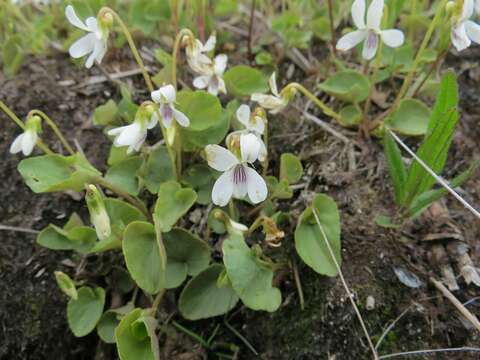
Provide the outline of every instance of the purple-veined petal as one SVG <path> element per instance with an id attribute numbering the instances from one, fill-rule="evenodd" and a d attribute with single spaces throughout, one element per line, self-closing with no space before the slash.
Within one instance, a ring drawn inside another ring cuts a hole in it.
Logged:
<path id="1" fill-rule="evenodd" d="M 378 35 L 373 31 L 369 31 L 366 40 L 365 38 L 362 54 L 363 58 L 367 60 L 372 60 L 375 55 L 377 51 L 378 45 Z"/>
<path id="2" fill-rule="evenodd" d="M 265 181 L 254 169 L 248 167 L 244 167 L 247 173 L 247 182 L 248 194 L 250 201 L 254 204 L 260 203 L 265 200 L 268 194 L 268 190 Z"/>
<path id="3" fill-rule="evenodd" d="M 168 84 L 151 93 L 151 97 L 154 102 L 161 103 L 171 103 L 175 102 L 176 98 L 176 91 L 174 86 L 170 84 Z"/>
<path id="4" fill-rule="evenodd" d="M 235 166 L 235 168 L 231 171 L 233 171 L 233 195 L 234 197 L 239 199 L 244 198 L 247 194 L 248 189 L 247 182 L 247 174 L 246 170 L 248 167 L 242 164 Z"/>

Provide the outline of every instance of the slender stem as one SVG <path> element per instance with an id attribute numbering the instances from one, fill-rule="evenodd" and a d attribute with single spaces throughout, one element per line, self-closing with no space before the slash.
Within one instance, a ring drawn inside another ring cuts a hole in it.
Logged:
<path id="1" fill-rule="evenodd" d="M 265 148 L 267 149 L 264 161 L 262 162 L 263 168 L 262 173 L 264 177 L 267 175 L 269 163 L 268 154 L 269 137 L 269 133 L 268 124 L 269 124 L 268 120 L 266 120 L 265 125 L 263 137 Z"/>
<path id="2" fill-rule="evenodd" d="M 128 28 L 123 21 L 119 15 L 112 9 L 108 7 L 104 7 L 99 12 L 100 16 L 105 12 L 111 13 L 115 19 L 119 24 L 126 38 L 133 55 L 141 70 L 149 91 L 152 92 L 154 91 L 154 86 L 142 59 L 135 44 L 132 36 Z"/>
<path id="3" fill-rule="evenodd" d="M 438 7 L 437 11 L 431 23 L 416 55 L 414 62 L 410 71 L 405 79 L 399 92 L 394 102 L 394 103 L 390 109 L 390 113 L 396 110 L 400 102 L 406 93 L 413 80 L 414 76 L 416 72 L 421 59 L 422 54 L 428 45 L 435 29 L 436 29 L 442 15 L 444 11 L 445 6 L 448 0 L 442 0 Z"/>
<path id="4" fill-rule="evenodd" d="M 166 291 L 166 289 L 162 289 L 156 296 L 152 304 L 151 309 L 154 315 L 156 313 L 159 306 L 164 295 Z"/>
<path id="5" fill-rule="evenodd" d="M 188 29 L 182 29 L 177 35 L 175 39 L 172 55 L 172 83 L 175 88 L 177 88 L 177 58 L 178 54 L 181 44 L 181 42 L 184 36 L 188 36 L 193 42 L 195 38 L 192 32 Z"/>
<path id="6" fill-rule="evenodd" d="M 29 115 L 37 115 L 41 117 L 50 127 L 70 154 L 74 156 L 75 152 L 72 147 L 71 147 L 54 121 L 42 111 L 35 109 L 30 111 Z"/>
<path id="7" fill-rule="evenodd" d="M 179 330 L 183 332 L 194 339 L 199 343 L 206 349 L 210 349 L 211 348 L 209 344 L 200 336 L 192 331 L 184 327 L 177 322 L 176 321 L 172 321 L 172 324 Z"/>
<path id="8" fill-rule="evenodd" d="M 310 99 L 314 103 L 328 116 L 332 117 L 342 125 L 343 122 L 341 116 L 319 99 L 302 85 L 294 82 L 289 84 L 282 90 L 281 95 L 287 92 L 291 89 L 295 89 L 299 91 Z"/>
<path id="9" fill-rule="evenodd" d="M 147 208 L 143 202 L 137 198 L 130 195 L 116 186 L 112 184 L 103 178 L 98 178 L 96 182 L 99 185 L 115 193 L 116 194 L 120 197 L 122 197 L 126 200 L 131 204 L 138 208 L 148 219 L 151 219 L 152 217 Z"/>
<path id="10" fill-rule="evenodd" d="M 330 27 L 331 37 L 331 47 L 332 53 L 334 57 L 337 57 L 336 42 L 335 26 L 334 22 L 333 7 L 333 0 L 329 0 L 327 1 L 328 5 L 328 11 Z"/>
<path id="11" fill-rule="evenodd" d="M 381 54 L 383 42 L 380 42 L 379 49 L 378 47 L 376 58 L 374 63 L 372 72 L 370 78 L 370 85 L 368 97 L 365 104 L 363 111 L 363 120 L 361 121 L 367 121 L 368 114 L 370 110 L 372 96 L 375 90 L 375 79 L 378 73 L 380 67 L 381 61 Z"/>
<path id="12" fill-rule="evenodd" d="M 417 161 L 436 181 L 438 183 L 442 186 L 451 194 L 466 208 L 473 213 L 476 217 L 480 219 L 480 212 L 478 211 L 458 194 L 443 178 L 439 176 L 421 159 L 391 130 L 387 128 L 385 129 L 391 134 L 395 141 Z"/>
<path id="13" fill-rule="evenodd" d="M 368 331 L 358 308 L 353 298 L 353 295 L 350 290 L 345 280 L 339 264 L 336 258 L 332 248 L 321 223 L 315 207 L 311 207 L 318 227 L 326 244 L 331 257 L 334 264 L 337 270 L 342 283 L 344 288 L 351 303 L 355 311 L 364 332 L 373 355 L 375 360 L 377 360 L 378 356 L 377 352 L 369 335 Z"/>
<path id="14" fill-rule="evenodd" d="M 203 0 L 197 0 L 198 5 L 199 9 L 198 8 L 197 25 L 200 40 L 204 43 L 206 38 L 205 29 L 205 1 Z"/>
<path id="15" fill-rule="evenodd" d="M 435 70 L 440 63 L 445 57 L 450 49 L 450 44 L 446 49 L 437 56 L 437 58 L 421 82 L 414 91 L 413 93 L 413 97 L 416 97 L 428 79 Z"/>
<path id="16" fill-rule="evenodd" d="M 253 35 L 254 19 L 256 3 L 256 0 L 251 0 L 250 16 L 249 23 L 248 33 L 247 44 L 248 57 L 251 61 L 253 57 L 252 46 L 252 39 Z"/>
<path id="17" fill-rule="evenodd" d="M 23 130 L 25 130 L 25 125 L 22 120 L 20 120 L 16 114 L 5 104 L 0 99 L 0 109 L 2 109 L 7 116 L 13 121 Z M 45 153 L 50 155 L 55 153 L 39 138 L 38 139 L 36 145 Z"/>

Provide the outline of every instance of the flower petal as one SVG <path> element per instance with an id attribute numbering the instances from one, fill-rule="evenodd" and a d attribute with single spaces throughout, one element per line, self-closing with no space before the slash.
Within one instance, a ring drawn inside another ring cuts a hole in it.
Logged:
<path id="1" fill-rule="evenodd" d="M 38 137 L 35 131 L 26 131 L 22 139 L 22 153 L 26 156 L 30 155 L 32 152 L 37 141 Z"/>
<path id="2" fill-rule="evenodd" d="M 210 52 L 210 51 L 214 50 L 216 43 L 216 38 L 215 34 L 211 34 L 207 41 L 202 47 L 202 52 Z"/>
<path id="3" fill-rule="evenodd" d="M 213 187 L 212 192 L 212 200 L 214 204 L 219 206 L 223 206 L 227 205 L 231 198 L 233 193 L 234 184 L 233 183 L 233 169 L 223 173 L 216 181 Z"/>
<path id="4" fill-rule="evenodd" d="M 176 101 L 176 91 L 174 86 L 170 84 L 165 86 L 164 86 L 155 91 L 151 92 L 151 97 L 154 102 L 161 103 L 172 103 Z"/>
<path id="5" fill-rule="evenodd" d="M 74 58 L 80 58 L 90 53 L 94 51 L 96 40 L 95 34 L 91 33 L 88 33 L 88 34 L 82 37 L 70 46 L 69 51 L 70 56 Z"/>
<path id="6" fill-rule="evenodd" d="M 68 5 L 65 10 L 65 14 L 69 22 L 76 27 L 86 31 L 89 31 L 88 27 L 80 20 L 74 10 L 73 6 L 69 5 Z"/>
<path id="7" fill-rule="evenodd" d="M 471 18 L 474 12 L 475 6 L 475 1 L 473 0 L 464 0 L 463 4 L 462 13 L 460 20 L 460 22 L 462 22 Z"/>
<path id="8" fill-rule="evenodd" d="M 269 86 L 272 93 L 273 94 L 276 96 L 279 96 L 278 91 L 276 80 L 276 75 L 274 71 L 269 79 Z"/>
<path id="9" fill-rule="evenodd" d="M 201 89 L 205 89 L 208 85 L 210 81 L 211 76 L 207 75 L 203 75 L 196 77 L 193 81 L 193 86 L 196 88 Z"/>
<path id="10" fill-rule="evenodd" d="M 93 51 L 86 61 L 85 66 L 87 68 L 91 68 L 95 61 L 100 64 L 106 52 L 106 45 L 104 41 L 96 39 L 94 44 L 94 48 Z"/>
<path id="11" fill-rule="evenodd" d="M 218 92 L 225 94 L 227 93 L 226 85 L 224 80 L 220 77 L 218 77 Z"/>
<path id="12" fill-rule="evenodd" d="M 132 145 L 136 145 L 141 138 L 143 137 L 143 133 L 140 125 L 136 122 L 135 122 L 130 125 L 126 126 L 116 139 L 115 141 L 116 145 L 123 146 Z"/>
<path id="13" fill-rule="evenodd" d="M 467 36 L 474 42 L 478 44 L 480 44 L 480 25 L 470 20 L 465 22 L 465 28 Z"/>
<path id="14" fill-rule="evenodd" d="M 351 9 L 351 13 L 355 26 L 359 29 L 364 29 L 365 27 L 365 11 L 366 7 L 365 0 L 355 0 L 353 4 Z"/>
<path id="15" fill-rule="evenodd" d="M 123 126 L 111 129 L 106 133 L 111 136 L 116 136 L 120 134 L 120 133 L 124 131 L 124 129 L 128 127 L 129 125 L 125 126 Z"/>
<path id="16" fill-rule="evenodd" d="M 253 168 L 246 167 L 247 177 L 247 182 L 248 194 L 250 201 L 254 204 L 260 203 L 266 199 L 268 191 L 265 181 Z"/>
<path id="17" fill-rule="evenodd" d="M 205 148 L 206 157 L 207 163 L 208 161 L 209 166 L 218 171 L 224 171 L 228 170 L 232 168 L 239 163 L 238 159 L 236 158 L 234 154 L 225 148 L 218 145 L 207 145 Z"/>
<path id="18" fill-rule="evenodd" d="M 93 32 L 97 32 L 98 30 L 98 26 L 97 19 L 94 17 L 88 17 L 85 21 L 85 23 L 88 29 L 88 31 Z"/>
<path id="19" fill-rule="evenodd" d="M 9 153 L 15 154 L 20 152 L 21 150 L 22 152 L 22 143 L 25 133 L 22 133 L 18 135 L 12 143 L 9 150 L 11 152 Z"/>
<path id="20" fill-rule="evenodd" d="M 367 38 L 365 39 L 362 53 L 363 58 L 367 60 L 371 60 L 375 55 L 377 51 L 378 45 L 378 35 L 372 31 L 369 31 L 368 34 Z"/>
<path id="21" fill-rule="evenodd" d="M 190 125 L 190 121 L 188 117 L 183 113 L 180 111 L 173 108 L 174 117 L 177 123 L 183 127 L 187 127 Z"/>
<path id="22" fill-rule="evenodd" d="M 147 129 L 153 129 L 157 124 L 159 120 L 158 112 L 156 111 L 154 111 L 147 125 Z"/>
<path id="23" fill-rule="evenodd" d="M 233 172 L 233 197 L 240 199 L 244 198 L 247 194 L 248 190 L 247 181 L 247 171 L 248 167 L 242 164 L 243 165 L 238 165 L 232 170 Z"/>
<path id="24" fill-rule="evenodd" d="M 222 75 L 224 72 L 227 66 L 228 58 L 228 56 L 224 54 L 219 54 L 221 55 L 217 55 L 214 59 L 214 70 L 215 74 L 220 75 Z"/>
<path id="25" fill-rule="evenodd" d="M 372 1 L 368 9 L 367 16 L 367 28 L 379 31 L 383 14 L 384 6 L 384 0 L 372 0 Z"/>
<path id="26" fill-rule="evenodd" d="M 464 50 L 470 46 L 471 45 L 471 41 L 468 36 L 467 36 L 465 23 L 460 23 L 459 25 L 455 26 L 452 28 L 451 37 L 452 43 L 458 51 L 460 51 Z"/>
<path id="27" fill-rule="evenodd" d="M 208 92 L 212 95 L 217 96 L 219 91 L 219 82 L 213 77 L 212 77 L 208 86 Z"/>
<path id="28" fill-rule="evenodd" d="M 382 39 L 383 42 L 388 46 L 394 48 L 398 47 L 403 45 L 405 38 L 403 32 L 399 30 L 395 29 L 390 29 L 392 30 L 387 30 L 381 31 L 380 35 Z"/>
<path id="29" fill-rule="evenodd" d="M 348 33 L 339 39 L 336 45 L 337 50 L 344 51 L 346 51 L 351 49 L 357 45 L 367 37 L 368 32 L 365 30 L 359 30 Z"/>
<path id="30" fill-rule="evenodd" d="M 236 116 L 239 122 L 243 124 L 244 126 L 248 127 L 250 120 L 251 111 L 249 106 L 245 104 L 243 104 L 239 106 L 236 112 Z"/>
<path id="31" fill-rule="evenodd" d="M 258 157 L 261 145 L 257 136 L 253 134 L 242 134 L 240 137 L 240 148 L 242 160 L 244 162 L 252 163 L 256 161 Z"/>
<path id="32" fill-rule="evenodd" d="M 267 149 L 265 145 L 265 144 L 261 138 L 259 138 L 260 146 L 261 144 L 259 152 L 258 159 L 260 162 L 264 162 L 267 158 Z"/>

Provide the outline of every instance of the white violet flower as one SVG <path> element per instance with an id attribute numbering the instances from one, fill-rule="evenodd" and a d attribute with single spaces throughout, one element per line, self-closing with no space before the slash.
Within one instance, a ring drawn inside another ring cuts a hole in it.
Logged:
<path id="1" fill-rule="evenodd" d="M 143 144 L 146 138 L 148 130 L 154 128 L 158 121 L 158 117 L 153 116 L 154 110 L 153 106 L 149 105 L 145 106 L 142 104 L 137 112 L 134 122 L 129 125 L 123 126 L 109 130 L 107 134 L 115 137 L 113 146 L 120 147 L 128 146 L 127 153 L 128 155 L 134 151 L 139 151 Z"/>
<path id="2" fill-rule="evenodd" d="M 170 127 L 173 120 L 183 127 L 187 127 L 190 125 L 190 121 L 186 115 L 180 111 L 176 109 L 174 105 L 176 100 L 176 91 L 173 85 L 169 84 L 151 93 L 151 97 L 154 102 L 159 104 L 159 111 L 162 118 L 163 123 L 166 128 Z M 151 117 L 157 118 L 157 112 L 155 111 Z"/>
<path id="3" fill-rule="evenodd" d="M 215 34 L 211 34 L 206 43 L 204 44 L 198 39 L 192 39 L 189 37 L 184 38 L 187 43 L 186 48 L 187 61 L 190 67 L 194 72 L 199 73 L 203 73 L 206 71 L 206 67 L 208 67 L 212 64 L 212 60 L 208 57 L 207 53 L 215 49 L 216 42 L 216 38 Z"/>
<path id="4" fill-rule="evenodd" d="M 270 95 L 259 93 L 253 93 L 251 96 L 251 100 L 260 104 L 264 108 L 268 110 L 272 114 L 276 114 L 283 110 L 288 104 L 288 100 L 284 97 L 279 94 L 276 82 L 276 76 L 274 71 L 271 76 L 269 80 L 269 85 L 272 95 Z"/>
<path id="5" fill-rule="evenodd" d="M 68 5 L 65 10 L 65 14 L 69 22 L 76 27 L 87 32 L 88 33 L 70 46 L 69 51 L 70 55 L 74 58 L 79 58 L 89 55 L 85 64 L 86 68 L 90 68 L 95 61 L 100 64 L 107 50 L 108 28 L 99 24 L 95 17 L 88 17 L 84 23 L 79 19 L 72 5 Z"/>
<path id="6" fill-rule="evenodd" d="M 452 43 L 458 51 L 464 50 L 470 46 L 472 42 L 480 44 L 480 26 L 471 20 L 469 19 L 473 16 L 475 5 L 474 0 L 464 0 L 461 8 L 459 7 L 456 9 L 458 13 L 453 15 L 454 22 L 451 33 L 451 37 Z M 477 8 L 479 5 L 480 1 L 477 1 Z"/>
<path id="7" fill-rule="evenodd" d="M 262 140 L 262 136 L 264 133 L 266 124 L 264 118 L 262 118 L 258 112 L 251 113 L 250 106 L 243 104 L 239 106 L 236 112 L 237 119 L 246 127 L 246 133 L 253 133 L 257 138 L 260 144 L 260 148 L 258 158 L 262 162 L 266 159 L 267 155 L 267 150 L 264 141 Z M 237 133 L 245 133 L 245 131 L 241 130 L 230 134 L 229 137 Z M 227 143 L 229 143 L 229 139 L 227 136 Z"/>
<path id="8" fill-rule="evenodd" d="M 41 119 L 37 116 L 34 115 L 28 119 L 26 123 L 24 132 L 17 136 L 11 145 L 9 150 L 11 154 L 15 154 L 21 152 L 26 156 L 28 156 L 31 154 L 38 139 L 38 133 L 41 128 Z"/>
<path id="9" fill-rule="evenodd" d="M 226 94 L 227 90 L 223 78 L 223 74 L 227 66 L 228 57 L 224 54 L 220 54 L 215 57 L 212 64 L 210 66 L 206 67 L 204 72 L 202 72 L 200 76 L 196 77 L 193 82 L 193 86 L 199 89 L 203 89 L 207 88 L 209 93 L 215 96 L 217 96 L 219 92 Z"/>
<path id="10" fill-rule="evenodd" d="M 212 194 L 212 199 L 213 203 L 219 206 L 226 206 L 232 197 L 241 199 L 248 195 L 249 200 L 254 204 L 260 203 L 266 199 L 268 191 L 265 181 L 254 169 L 247 165 L 257 161 L 259 150 L 259 143 L 255 134 L 244 134 L 239 137 L 239 145 L 234 146 L 234 152 L 218 145 L 207 145 L 205 149 L 206 154 L 206 158 L 210 167 L 223 173 L 216 181 L 213 187 Z"/>
<path id="11" fill-rule="evenodd" d="M 402 31 L 396 29 L 380 30 L 384 7 L 384 0 L 372 0 L 366 15 L 366 24 L 365 21 L 365 16 L 366 4 L 365 0 L 355 0 L 352 6 L 351 11 L 353 21 L 358 30 L 349 33 L 340 38 L 337 43 L 336 48 L 341 51 L 346 51 L 351 49 L 364 40 L 362 56 L 367 60 L 371 60 L 376 54 L 379 42 L 379 37 L 388 46 L 394 48 L 401 46 L 404 42 L 404 35 Z"/>

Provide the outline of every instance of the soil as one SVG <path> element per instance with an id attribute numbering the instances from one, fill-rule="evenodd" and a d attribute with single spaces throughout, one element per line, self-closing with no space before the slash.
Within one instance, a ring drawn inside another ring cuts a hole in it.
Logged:
<path id="1" fill-rule="evenodd" d="M 359 146 L 346 145 L 341 139 L 325 132 L 308 120 L 300 118 L 298 111 L 291 107 L 271 123 L 272 158 L 287 151 L 301 155 L 305 167 L 304 186 L 296 191 L 294 200 L 280 204 L 298 216 L 316 192 L 325 192 L 336 199 L 341 213 L 343 273 L 354 295 L 372 339 L 376 343 L 387 326 L 405 312 L 381 343 L 378 353 L 383 354 L 414 350 L 469 346 L 480 347 L 480 338 L 471 325 L 460 317 L 457 310 L 429 283 L 429 277 L 441 278 L 440 267 L 431 260 L 432 246 L 439 244 L 447 245 L 453 241 L 447 237 L 434 241 L 424 241 L 426 235 L 439 233 L 441 226 L 436 218 L 428 213 L 400 230 L 379 228 L 374 221 L 376 216 L 394 212 L 391 186 L 381 146 L 376 141 L 360 142 L 355 132 L 330 125 Z M 258 356 L 218 318 L 194 323 L 174 317 L 182 325 L 207 338 L 219 323 L 218 340 L 239 346 L 239 359 L 370 359 L 371 355 L 364 335 L 339 278 L 326 278 L 315 273 L 295 258 L 305 297 L 305 307 L 302 311 L 292 274 L 285 274 L 279 281 L 284 303 L 276 313 L 255 312 L 241 307 L 229 314 L 228 321 L 257 352 Z M 71 252 L 54 252 L 36 245 L 34 234 L 0 231 L 0 359 L 116 359 L 113 346 L 99 345 L 96 334 L 76 339 L 68 329 L 65 313 L 66 298 L 58 289 L 52 272 L 59 269 L 72 274 L 83 259 Z M 92 163 L 103 170 L 110 143 L 99 128 L 93 126 L 90 119 L 92 110 L 110 96 L 119 97 L 115 85 L 108 82 L 86 87 L 60 86 L 60 81 L 73 80 L 77 85 L 90 76 L 100 74 L 97 68 L 89 72 L 74 65 L 62 54 L 53 57 L 29 59 L 13 79 L 0 78 L 0 98 L 22 118 L 33 108 L 41 109 L 54 118 L 70 140 L 76 139 Z M 21 156 L 11 156 L 7 149 L 19 130 L 2 112 L 0 126 L 1 173 L 0 210 L 1 224 L 39 230 L 51 223 L 62 225 L 73 210 L 85 214 L 84 204 L 69 193 L 33 194 L 23 182 L 16 168 Z M 476 156 L 480 131 L 479 71 L 468 66 L 469 59 L 478 59 L 479 51 L 471 51 L 461 63 L 451 56 L 447 61 L 461 71 L 460 80 L 462 116 L 444 176 L 450 178 L 461 172 Z M 448 209 L 449 218 L 470 248 L 470 256 L 477 265 L 480 253 L 480 228 L 476 219 L 452 198 L 448 197 L 435 206 Z M 179 331 L 166 341 L 170 349 L 168 359 L 189 359 L 216 358 L 201 349 L 197 343 Z M 459 278 L 460 290 L 454 293 L 474 313 L 480 316 L 479 289 Z M 423 283 L 417 290 L 403 285 L 392 270 L 401 266 L 416 274 Z M 467 201 L 480 205 L 480 186 L 477 173 L 463 187 Z M 286 229 L 282 251 L 294 260 L 293 229 Z M 479 354 L 465 353 L 434 354 L 433 359 L 479 359 Z M 120 64 L 109 60 L 107 70 L 112 72 L 132 68 L 134 63 Z M 45 139 L 50 146 L 61 151 L 61 147 L 45 128 Z M 113 261 L 110 255 L 88 259 L 89 265 Z M 366 309 L 367 296 L 375 300 L 374 309 Z M 140 76 L 122 80 L 136 83 L 142 89 Z M 297 98 L 296 105 L 304 108 L 306 100 Z M 146 99 L 146 93 L 135 93 L 136 99 Z M 174 294 L 169 294 L 165 306 L 169 307 Z M 450 259 L 456 271 L 455 259 Z"/>

